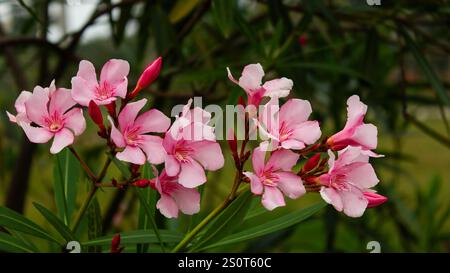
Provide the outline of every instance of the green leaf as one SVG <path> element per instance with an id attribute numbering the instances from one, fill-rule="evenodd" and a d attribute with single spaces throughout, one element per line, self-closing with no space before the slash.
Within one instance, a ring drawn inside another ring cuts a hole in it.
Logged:
<path id="1" fill-rule="evenodd" d="M 212 3 L 211 12 L 214 20 L 217 25 L 225 38 L 228 38 L 233 29 L 234 23 L 233 17 L 234 18 L 237 8 L 237 4 L 235 0 L 213 0 Z"/>
<path id="2" fill-rule="evenodd" d="M 134 230 L 120 233 L 121 237 L 121 245 L 143 244 L 148 243 L 158 243 L 160 242 L 156 234 L 150 230 Z M 175 232 L 167 230 L 159 230 L 161 238 L 164 243 L 176 243 L 180 241 L 184 236 L 180 233 Z M 103 245 L 107 246 L 111 244 L 111 240 L 114 235 L 110 235 L 102 237 L 87 241 L 82 243 L 83 246 L 92 246 Z"/>
<path id="3" fill-rule="evenodd" d="M 0 251 L 10 252 L 17 253 L 33 253 L 34 251 L 27 245 L 19 239 L 16 238 L 6 233 L 2 232 L 0 232 Z"/>
<path id="4" fill-rule="evenodd" d="M 200 0 L 178 0 L 170 12 L 169 17 L 170 22 L 174 24 L 178 22 L 188 15 L 200 2 Z"/>
<path id="5" fill-rule="evenodd" d="M 171 24 L 167 15 L 161 7 L 159 5 L 152 7 L 150 17 L 151 15 L 151 28 L 153 32 L 154 37 L 159 37 L 154 40 L 157 51 L 159 55 L 163 55 L 167 50 L 177 45 L 175 42 L 175 33 L 172 25 Z"/>
<path id="6" fill-rule="evenodd" d="M 55 156 L 54 167 L 54 182 L 55 200 L 59 218 L 67 225 L 70 225 L 71 217 L 75 209 L 77 184 L 80 174 L 80 165 L 72 153 L 67 148 L 63 151 Z"/>
<path id="7" fill-rule="evenodd" d="M 152 209 L 146 201 L 146 200 L 141 190 L 142 189 L 134 188 L 139 198 L 141 206 L 143 206 L 147 214 L 148 219 L 149 219 L 152 226 L 154 232 L 156 236 L 159 240 L 160 246 L 162 251 L 165 252 L 163 241 L 161 235 L 159 234 L 159 230 L 156 224 L 154 217 L 154 212 L 152 215 Z"/>
<path id="8" fill-rule="evenodd" d="M 399 29 L 406 42 L 407 45 L 411 51 L 419 66 L 430 82 L 433 88 L 436 92 L 441 101 L 449 106 L 450 106 L 450 99 L 448 95 L 444 86 L 441 81 L 433 70 L 431 66 L 426 59 L 419 49 L 418 45 L 415 42 L 408 33 L 403 26 L 399 25 Z"/>
<path id="9" fill-rule="evenodd" d="M 240 195 L 208 226 L 208 228 L 191 250 L 193 251 L 206 245 L 211 244 L 218 241 L 227 235 L 236 228 L 243 219 L 247 213 L 248 209 L 250 206 L 253 195 L 250 191 L 246 191 Z"/>
<path id="10" fill-rule="evenodd" d="M 124 178 L 128 178 L 131 176 L 131 172 L 129 170 L 127 165 L 126 165 L 121 161 L 116 158 L 116 157 L 109 154 L 108 155 L 113 163 L 121 173 Z"/>
<path id="11" fill-rule="evenodd" d="M 255 238 L 268 234 L 279 231 L 299 223 L 313 215 L 326 206 L 326 203 L 322 202 L 311 206 L 297 211 L 291 212 L 275 218 L 265 223 L 234 234 L 230 235 L 226 237 L 222 240 L 216 243 L 201 248 L 201 250 L 232 244 Z"/>
<path id="12" fill-rule="evenodd" d="M 88 222 L 88 237 L 90 240 L 96 238 L 100 237 L 102 234 L 102 219 L 100 207 L 97 198 L 94 197 L 90 204 L 87 212 Z M 99 248 L 94 247 L 89 249 L 89 252 L 97 252 L 95 253 L 101 252 L 101 248 Z"/>
<path id="13" fill-rule="evenodd" d="M 37 203 L 33 202 L 33 204 L 35 207 L 41 214 L 55 229 L 67 242 L 70 241 L 75 241 L 77 240 L 75 236 L 69 228 L 69 227 L 64 224 L 59 218 L 46 208 L 41 205 Z"/>
<path id="14" fill-rule="evenodd" d="M 14 211 L 4 207 L 0 207 L 0 226 L 2 226 L 9 229 L 18 231 L 50 241 L 60 244 L 60 241 L 54 238 L 41 227 L 35 223 L 18 213 Z"/>

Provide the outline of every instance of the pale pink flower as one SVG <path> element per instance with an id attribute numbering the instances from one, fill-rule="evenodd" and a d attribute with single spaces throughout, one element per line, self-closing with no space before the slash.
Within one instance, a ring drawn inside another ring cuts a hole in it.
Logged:
<path id="1" fill-rule="evenodd" d="M 140 165 L 144 164 L 146 160 L 153 164 L 159 164 L 164 162 L 165 152 L 162 143 L 162 137 L 147 134 L 150 133 L 161 133 L 166 132 L 170 125 L 170 119 L 161 112 L 155 109 L 147 111 L 138 116 L 139 111 L 143 108 L 148 99 L 142 99 L 132 103 L 128 103 L 119 114 L 118 119 L 118 127 L 117 129 L 111 117 L 108 117 L 112 127 L 111 132 L 111 137 L 115 145 L 120 148 L 125 148 L 115 156 L 120 160 Z"/>
<path id="2" fill-rule="evenodd" d="M 24 116 L 16 118 L 17 123 L 22 127 L 29 140 L 34 143 L 46 143 L 53 137 L 53 143 L 50 149 L 51 153 L 55 154 L 59 152 L 65 147 L 74 143 L 74 136 L 80 135 L 85 129 L 86 125 L 81 108 L 73 107 L 76 103 L 71 97 L 70 90 L 62 88 L 56 89 L 53 82 L 49 88 L 36 87 L 32 93 L 25 95 L 28 97 L 21 106 L 24 111 L 20 112 L 18 116 L 23 114 Z"/>
<path id="3" fill-rule="evenodd" d="M 335 151 L 340 150 L 350 145 L 353 146 L 359 146 L 366 150 L 371 150 L 377 148 L 377 127 L 372 124 L 365 124 L 363 120 L 367 111 L 367 105 L 361 102 L 359 96 L 353 95 L 347 99 L 347 121 L 344 128 L 339 132 L 328 138 L 327 143 L 330 148 Z"/>
<path id="4" fill-rule="evenodd" d="M 105 105 L 115 101 L 118 97 L 125 98 L 127 93 L 127 86 L 128 82 L 127 78 L 130 68 L 127 61 L 118 59 L 112 59 L 106 62 L 101 71 L 100 75 L 100 79 L 98 82 L 95 69 L 92 63 L 83 59 L 79 65 L 79 69 L 76 76 L 72 78 L 72 96 L 75 101 L 84 106 L 88 106 L 90 101 L 93 100 L 98 105 Z"/>
<path id="5" fill-rule="evenodd" d="M 188 104 L 184 107 L 182 112 L 165 135 L 163 145 L 166 151 L 165 166 L 166 171 L 169 176 L 179 176 L 179 183 L 188 188 L 194 188 L 206 182 L 206 177 L 204 169 L 214 171 L 223 167 L 224 163 L 224 158 L 219 144 L 215 141 L 214 128 L 208 125 L 210 118 L 210 114 L 202 109 L 197 107 L 190 110 L 191 99 Z"/>
<path id="6" fill-rule="evenodd" d="M 152 187 L 156 188 L 160 194 L 160 198 L 157 203 L 156 206 L 165 217 L 172 218 L 177 218 L 180 209 L 185 214 L 191 215 L 199 212 L 200 208 L 200 193 L 195 189 L 187 188 L 178 183 L 178 176 L 168 176 L 164 169 L 161 174 L 155 178 L 150 181 Z"/>
<path id="7" fill-rule="evenodd" d="M 311 144 L 315 143 L 321 137 L 321 132 L 318 121 L 309 121 L 308 119 L 312 111 L 309 101 L 298 99 L 291 99 L 279 108 L 277 99 L 271 99 L 259 114 L 259 118 L 260 132 L 264 135 L 269 138 L 271 142 L 267 141 L 261 142 L 260 147 L 264 150 L 273 150 L 281 147 L 285 149 L 302 149 Z"/>
<path id="8" fill-rule="evenodd" d="M 299 155 L 289 150 L 280 149 L 272 153 L 266 164 L 265 161 L 265 152 L 258 148 L 253 151 L 252 158 L 252 163 L 254 172 L 244 172 L 244 175 L 250 179 L 251 190 L 254 194 L 261 195 L 262 193 L 262 204 L 267 210 L 272 210 L 280 206 L 285 206 L 285 202 L 283 194 L 292 199 L 295 199 L 301 196 L 306 192 L 300 177 L 291 172 L 292 167 L 296 164 L 299 158 Z"/>
<path id="9" fill-rule="evenodd" d="M 258 106 L 260 103 L 263 97 L 274 97 L 279 98 L 288 96 L 292 88 L 293 84 L 292 80 L 285 78 L 285 77 L 268 81 L 262 84 L 262 79 L 265 74 L 261 65 L 259 63 L 255 64 L 250 64 L 244 67 L 240 78 L 237 80 L 233 77 L 228 67 L 227 70 L 229 79 L 236 84 L 238 84 L 247 93 L 248 99 L 248 104 L 251 105 Z"/>
<path id="10" fill-rule="evenodd" d="M 328 151 L 329 157 L 329 162 L 328 160 L 329 172 L 320 176 L 316 180 L 323 186 L 320 192 L 321 196 L 327 203 L 332 204 L 337 211 L 342 211 L 347 215 L 351 217 L 358 217 L 362 216 L 369 203 L 364 193 L 376 185 L 379 181 L 372 166 L 369 162 L 369 157 L 373 155 L 370 151 L 366 151 L 359 147 L 348 146 L 347 148 L 338 152 L 338 159 L 335 159 L 334 153 L 330 150 Z"/>

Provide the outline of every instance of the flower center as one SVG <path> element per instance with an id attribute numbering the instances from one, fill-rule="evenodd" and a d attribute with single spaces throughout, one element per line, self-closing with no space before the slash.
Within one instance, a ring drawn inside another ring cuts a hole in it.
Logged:
<path id="1" fill-rule="evenodd" d="M 190 155 L 193 151 L 193 149 L 183 145 L 177 145 L 176 149 L 175 147 L 175 151 L 174 155 L 177 160 L 181 162 L 188 162 L 190 159 Z"/>
<path id="2" fill-rule="evenodd" d="M 349 191 L 350 189 L 350 188 L 347 182 L 346 175 L 344 174 L 337 174 L 333 176 L 330 183 L 330 187 L 331 187 L 339 191 Z"/>
<path id="3" fill-rule="evenodd" d="M 263 184 L 267 186 L 271 186 L 273 187 L 277 185 L 279 178 L 278 176 L 270 172 L 266 172 L 268 173 L 264 173 L 261 180 Z"/>
<path id="4" fill-rule="evenodd" d="M 279 131 L 279 136 L 280 142 L 281 142 L 289 138 L 292 134 L 292 130 L 287 128 L 287 124 L 286 126 L 285 122 L 282 122 Z"/>
<path id="5" fill-rule="evenodd" d="M 45 121 L 49 130 L 54 133 L 57 132 L 63 128 L 64 122 L 63 118 L 58 114 L 56 112 L 46 118 Z"/>
<path id="6" fill-rule="evenodd" d="M 126 135 L 125 139 L 127 144 L 132 146 L 136 146 L 140 141 L 143 138 L 138 134 L 139 128 L 138 126 L 127 131 L 125 135 Z"/>
<path id="7" fill-rule="evenodd" d="M 96 89 L 96 96 L 98 100 L 105 100 L 113 96 L 114 90 L 108 83 L 109 82 L 104 81 L 99 84 Z"/>

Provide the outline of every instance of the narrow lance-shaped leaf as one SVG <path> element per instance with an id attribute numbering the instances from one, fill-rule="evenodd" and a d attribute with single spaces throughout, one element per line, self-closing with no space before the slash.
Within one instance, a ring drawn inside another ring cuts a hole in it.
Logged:
<path id="1" fill-rule="evenodd" d="M 59 218 L 46 208 L 41 205 L 37 203 L 32 203 L 35 207 L 41 214 L 55 229 L 66 241 L 76 241 L 77 239 L 68 226 L 64 225 L 64 224 Z"/>
<path id="2" fill-rule="evenodd" d="M 10 252 L 17 253 L 33 253 L 34 251 L 27 245 L 19 239 L 16 238 L 6 233 L 2 232 L 0 232 L 0 251 Z"/>
<path id="3" fill-rule="evenodd" d="M 237 243 L 244 241 L 262 236 L 268 234 L 279 231 L 299 223 L 313 215 L 327 205 L 323 202 L 297 211 L 291 212 L 275 218 L 262 224 L 225 237 L 224 239 L 216 243 L 200 248 L 203 250 L 226 245 Z"/>
<path id="4" fill-rule="evenodd" d="M 160 241 L 154 232 L 150 230 L 132 230 L 134 231 L 122 232 L 120 233 L 121 237 L 121 245 L 145 244 L 152 243 L 159 243 Z M 180 233 L 176 232 L 167 230 L 159 230 L 161 238 L 164 243 L 176 243 L 180 241 L 184 236 Z M 87 241 L 82 243 L 83 246 L 110 246 L 113 235 L 110 235 L 102 237 Z"/>

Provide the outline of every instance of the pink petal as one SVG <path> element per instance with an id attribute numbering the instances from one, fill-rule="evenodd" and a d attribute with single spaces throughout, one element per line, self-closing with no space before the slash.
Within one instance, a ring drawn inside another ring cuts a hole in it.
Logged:
<path id="1" fill-rule="evenodd" d="M 194 107 L 194 108 L 187 112 L 186 115 L 184 115 L 185 118 L 192 122 L 197 122 L 201 123 L 206 124 L 211 120 L 211 113 L 210 113 L 199 107 Z"/>
<path id="2" fill-rule="evenodd" d="M 338 159 L 335 164 L 335 168 L 341 168 L 347 165 L 358 162 L 364 163 L 368 163 L 369 161 L 369 152 L 365 151 L 360 147 L 351 146 L 347 146 L 346 148 L 338 152 Z"/>
<path id="3" fill-rule="evenodd" d="M 262 197 L 262 204 L 267 210 L 271 211 L 276 208 L 281 206 L 285 206 L 285 201 L 283 195 L 279 189 L 275 187 L 266 186 Z"/>
<path id="4" fill-rule="evenodd" d="M 312 112 L 312 108 L 308 100 L 294 99 L 290 99 L 281 107 L 280 112 L 279 121 L 280 119 L 280 125 L 283 121 L 289 129 L 296 125 L 303 122 L 307 121 L 309 117 Z"/>
<path id="5" fill-rule="evenodd" d="M 240 83 L 233 77 L 229 68 L 227 67 L 228 78 L 229 78 L 233 83 L 238 84 Z"/>
<path id="6" fill-rule="evenodd" d="M 375 149 L 377 146 L 377 127 L 372 124 L 362 124 L 362 125 L 358 127 L 352 137 L 352 140 L 360 145 L 364 148 L 370 150 Z"/>
<path id="7" fill-rule="evenodd" d="M 65 113 L 68 109 L 75 105 L 76 103 L 72 98 L 72 96 L 70 90 L 63 88 L 57 88 L 53 93 L 50 98 L 49 107 L 49 113 L 52 114 L 56 112 L 57 113 L 61 114 Z"/>
<path id="8" fill-rule="evenodd" d="M 264 162 L 265 160 L 265 153 L 266 152 L 262 151 L 259 147 L 253 150 L 252 158 L 252 162 L 253 168 L 256 174 L 259 174 L 263 172 L 265 164 Z"/>
<path id="9" fill-rule="evenodd" d="M 101 71 L 100 78 L 100 82 L 108 82 L 109 85 L 115 86 L 123 82 L 128 75 L 129 73 L 130 67 L 128 62 L 124 60 L 118 59 L 112 59 L 108 61 L 107 61 L 103 67 Z"/>
<path id="10" fill-rule="evenodd" d="M 277 97 L 279 98 L 288 96 L 293 86 L 293 81 L 284 77 L 282 78 L 273 80 L 265 82 L 263 86 L 266 91 L 264 95 L 270 97 Z"/>
<path id="11" fill-rule="evenodd" d="M 321 196 L 324 200 L 326 202 L 329 204 L 333 205 L 336 210 L 338 211 L 342 211 L 343 209 L 343 202 L 341 197 L 336 190 L 326 187 L 322 187 L 320 191 Z"/>
<path id="12" fill-rule="evenodd" d="M 160 164 L 164 162 L 166 157 L 166 152 L 162 144 L 163 139 L 157 136 L 149 135 L 140 135 L 143 139 L 139 145 L 140 148 L 144 151 L 147 156 L 147 160 L 152 164 Z"/>
<path id="13" fill-rule="evenodd" d="M 365 115 L 367 111 L 367 105 L 361 102 L 359 96 L 355 95 L 352 96 L 347 99 L 347 121 L 345 127 L 346 129 L 350 128 L 355 127 L 362 124 Z"/>
<path id="14" fill-rule="evenodd" d="M 371 164 L 367 163 L 353 163 L 346 168 L 347 171 L 345 175 L 349 182 L 361 189 L 368 189 L 375 186 L 379 181 Z"/>
<path id="15" fill-rule="evenodd" d="M 83 112 L 81 108 L 73 108 L 65 114 L 64 115 L 65 121 L 64 126 L 72 130 L 75 135 L 76 136 L 77 136 L 84 132 L 84 131 L 86 127 L 86 123 L 85 119 L 83 115 Z"/>
<path id="16" fill-rule="evenodd" d="M 263 109 L 259 113 L 259 124 L 260 130 L 263 130 L 263 134 L 267 137 L 271 137 L 270 134 L 274 135 L 272 138 L 279 138 L 279 129 L 280 125 L 279 114 L 280 109 L 278 99 L 272 98 L 264 105 Z"/>
<path id="17" fill-rule="evenodd" d="M 282 142 L 281 141 L 281 145 L 284 149 L 288 149 L 299 150 L 305 148 L 305 144 L 301 141 L 294 139 L 288 139 Z"/>
<path id="18" fill-rule="evenodd" d="M 181 211 L 185 214 L 191 215 L 199 212 L 200 208 L 200 196 L 199 192 L 195 189 L 191 189 L 180 186 L 172 193 L 172 196 Z"/>
<path id="19" fill-rule="evenodd" d="M 13 115 L 7 111 L 6 112 L 6 113 L 10 122 L 17 123 L 17 121 L 16 116 Z"/>
<path id="20" fill-rule="evenodd" d="M 277 170 L 290 171 L 292 168 L 297 162 L 299 158 L 299 155 L 289 150 L 278 150 L 274 152 L 273 152 L 267 163 L 265 168 L 266 170 L 270 168 L 274 171 Z"/>
<path id="21" fill-rule="evenodd" d="M 175 201 L 169 195 L 165 194 L 161 194 L 161 198 L 157 202 L 156 206 L 165 217 L 170 218 L 177 218 L 178 216 L 178 207 Z"/>
<path id="22" fill-rule="evenodd" d="M 152 109 L 142 114 L 137 117 L 134 123 L 134 126 L 138 126 L 140 127 L 139 132 L 141 134 L 151 132 L 166 132 L 168 129 L 170 125 L 170 119 L 160 111 L 155 109 Z"/>
<path id="23" fill-rule="evenodd" d="M 179 174 L 180 170 L 180 164 L 176 158 L 172 155 L 167 155 L 165 159 L 165 169 L 167 173 L 167 175 L 171 176 L 175 176 Z"/>
<path id="24" fill-rule="evenodd" d="M 295 199 L 301 196 L 306 193 L 306 191 L 303 185 L 301 178 L 293 173 L 289 172 L 276 172 L 276 174 L 279 178 L 278 184 L 277 185 L 280 190 L 287 196 L 292 199 Z"/>
<path id="25" fill-rule="evenodd" d="M 239 79 L 239 85 L 247 91 L 252 90 L 258 89 L 261 85 L 263 76 L 264 76 L 264 72 L 262 66 L 258 63 L 256 64 L 251 64 L 244 67 L 241 77 Z"/>
<path id="26" fill-rule="evenodd" d="M 43 126 L 43 128 L 46 124 L 44 119 L 48 117 L 49 113 L 48 112 L 47 103 L 48 105 L 49 98 L 46 92 L 42 89 L 36 89 L 30 98 L 25 102 L 26 112 L 29 119 L 37 124 Z"/>
<path id="27" fill-rule="evenodd" d="M 131 127 L 133 125 L 136 118 L 140 110 L 143 108 L 147 101 L 145 98 L 138 101 L 131 103 L 129 103 L 123 108 L 118 117 L 119 122 L 119 126 L 122 131 L 126 129 L 127 127 Z"/>
<path id="28" fill-rule="evenodd" d="M 51 147 L 49 151 L 53 154 L 59 153 L 62 149 L 72 144 L 74 140 L 74 136 L 72 132 L 66 128 L 62 128 L 61 130 L 54 135 L 54 139 Z"/>
<path id="29" fill-rule="evenodd" d="M 294 131 L 292 135 L 292 137 L 303 142 L 308 145 L 313 144 L 319 139 L 321 135 L 321 132 L 318 121 L 305 121 L 296 126 Z"/>
<path id="30" fill-rule="evenodd" d="M 244 175 L 250 179 L 251 192 L 257 195 L 261 195 L 263 192 L 264 187 L 260 180 L 258 176 L 257 176 L 251 172 L 243 172 Z"/>
<path id="31" fill-rule="evenodd" d="M 23 123 L 19 125 L 23 128 L 23 129 L 27 137 L 30 141 L 30 142 L 37 143 L 45 143 L 49 141 L 52 138 L 54 134 L 47 130 L 47 129 L 40 127 L 34 127 L 27 123 Z"/>
<path id="32" fill-rule="evenodd" d="M 351 191 L 343 191 L 339 192 L 340 195 L 342 199 L 344 208 L 344 212 L 347 216 L 354 217 L 358 217 L 362 216 L 368 204 L 368 201 L 364 196 L 362 192 L 356 189 L 352 189 Z"/>
<path id="33" fill-rule="evenodd" d="M 128 81 L 126 77 L 125 79 L 116 85 L 114 87 L 114 91 L 113 96 L 122 97 L 120 98 L 125 98 L 127 94 L 128 90 Z"/>
<path id="34" fill-rule="evenodd" d="M 128 145 L 125 148 L 122 152 L 117 153 L 116 157 L 120 160 L 128 162 L 139 165 L 143 165 L 145 163 L 146 159 L 145 155 L 142 150 L 138 147 L 133 147 Z"/>
<path id="35" fill-rule="evenodd" d="M 82 60 L 79 64 L 79 68 L 77 73 L 77 77 L 80 77 L 89 82 L 93 82 L 97 83 L 97 79 L 96 75 L 95 68 L 92 63 L 86 60 Z"/>
<path id="36" fill-rule="evenodd" d="M 184 186 L 188 188 L 194 188 L 206 182 L 206 178 L 205 173 L 201 165 L 194 160 L 185 163 L 181 163 L 181 170 L 179 174 L 179 183 Z"/>
<path id="37" fill-rule="evenodd" d="M 96 104 L 101 105 L 105 104 L 103 103 L 104 102 L 100 103 L 96 100 L 95 92 L 95 88 L 97 88 L 97 84 L 95 83 L 90 83 L 80 77 L 73 77 L 71 81 L 72 86 L 71 93 L 73 100 L 74 100 L 78 103 L 83 106 L 88 106 L 88 105 L 91 100 L 95 100 Z"/>
<path id="38" fill-rule="evenodd" d="M 183 128 L 182 129 L 181 134 L 181 138 L 185 140 L 189 140 L 196 141 L 206 140 L 215 141 L 216 138 L 214 132 L 214 127 L 197 122 L 195 122 Z"/>
<path id="39" fill-rule="evenodd" d="M 26 101 L 31 97 L 32 93 L 28 91 L 22 91 L 17 98 L 14 105 L 17 112 L 18 113 L 22 113 L 26 111 L 25 104 Z"/>
<path id="40" fill-rule="evenodd" d="M 122 148 L 126 146 L 126 142 L 125 141 L 122 133 L 115 127 L 114 122 L 110 116 L 108 116 L 108 120 L 110 121 L 111 127 L 111 138 L 116 146 Z"/>
<path id="41" fill-rule="evenodd" d="M 220 145 L 216 142 L 209 141 L 205 141 L 193 142 L 190 146 L 194 151 L 192 155 L 193 158 L 203 165 L 206 170 L 214 171 L 219 169 L 224 166 L 224 158 L 221 149 Z"/>

